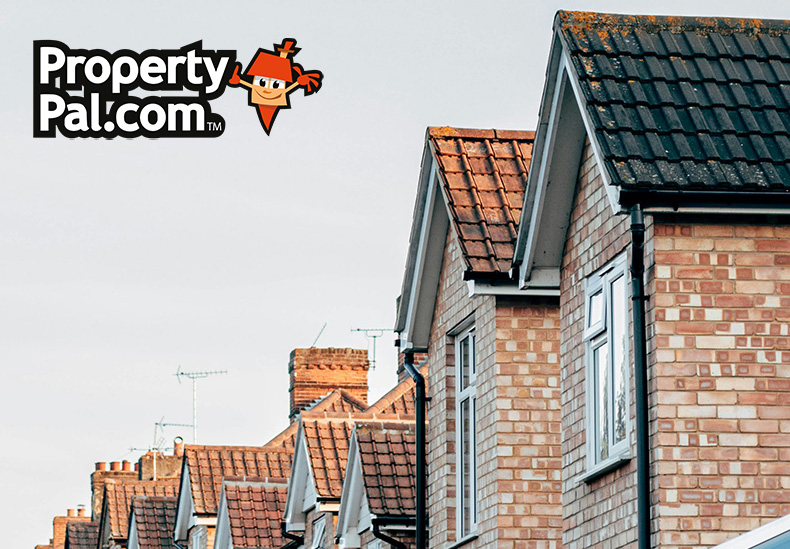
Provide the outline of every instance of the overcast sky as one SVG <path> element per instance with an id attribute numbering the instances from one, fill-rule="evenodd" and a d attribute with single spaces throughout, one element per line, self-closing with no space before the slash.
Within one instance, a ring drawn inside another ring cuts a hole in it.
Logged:
<path id="1" fill-rule="evenodd" d="M 226 369 L 230 373 L 199 382 L 199 442 L 213 444 L 262 444 L 287 425 L 288 355 L 294 347 L 309 347 L 327 322 L 317 346 L 365 347 L 369 342 L 352 328 L 391 328 L 401 282 L 426 126 L 534 129 L 545 72 L 554 13 L 560 8 L 618 12 L 789 18 L 787 1 L 541 2 L 355 2 L 36 2 L 5 0 L 0 16 L 2 102 L 0 111 L 0 495 L 3 547 L 26 549 L 50 539 L 52 516 L 90 501 L 89 478 L 95 461 L 136 460 L 142 448 L 153 444 L 154 422 L 190 423 L 191 387 L 173 376 L 179 366 L 186 371 Z M 59 40 L 74 48 L 117 50 L 173 49 L 201 39 L 205 49 L 233 49 L 244 66 L 259 47 L 270 48 L 286 36 L 298 39 L 298 63 L 325 73 L 323 88 L 315 95 L 292 94 L 292 109 L 279 113 L 269 137 L 262 130 L 243 90 L 230 88 L 211 106 L 226 119 L 226 133 L 219 139 L 103 140 L 32 139 L 32 40 Z M 395 353 L 391 332 L 378 340 L 377 367 L 371 374 L 371 401 L 395 383 Z M 190 429 L 166 428 L 167 441 L 180 434 L 190 443 Z"/>

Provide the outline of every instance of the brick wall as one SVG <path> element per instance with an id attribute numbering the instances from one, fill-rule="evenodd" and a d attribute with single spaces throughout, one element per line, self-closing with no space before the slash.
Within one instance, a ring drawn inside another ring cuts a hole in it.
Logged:
<path id="1" fill-rule="evenodd" d="M 560 325 L 558 301 L 554 299 L 507 300 L 499 298 L 496 304 L 496 360 L 492 374 L 496 380 L 495 402 L 497 407 L 490 416 L 496 433 L 483 433 L 484 452 L 492 454 L 492 460 L 483 455 L 482 467 L 486 475 L 495 480 L 488 495 L 491 506 L 496 505 L 498 534 L 497 547 L 504 549 L 530 547 L 557 549 L 561 546 L 561 421 L 560 398 Z"/>
<path id="2" fill-rule="evenodd" d="M 429 542 L 432 548 L 446 548 L 456 542 L 455 399 L 455 373 L 454 338 L 447 335 L 474 312 L 476 336 L 477 379 L 476 388 L 478 483 L 478 537 L 464 547 L 499 547 L 508 548 L 537 547 L 556 548 L 560 546 L 561 507 L 560 490 L 559 313 L 556 301 L 494 299 L 490 296 L 470 298 L 463 277 L 463 264 L 457 240 L 451 230 L 447 239 L 428 352 L 428 392 L 431 399 L 428 414 L 428 454 Z"/>
<path id="3" fill-rule="evenodd" d="M 651 363 L 656 365 L 658 432 L 657 436 L 658 508 L 661 547 L 710 547 L 790 512 L 790 333 L 790 227 L 702 222 L 691 225 L 657 219 L 654 224 L 653 241 L 655 264 L 651 281 L 651 317 L 656 319 L 649 343 Z"/>
<path id="4" fill-rule="evenodd" d="M 432 548 L 446 548 L 456 541 L 455 502 L 456 493 L 455 462 L 455 366 L 453 339 L 446 336 L 449 331 L 477 310 L 477 317 L 485 315 L 484 309 L 493 310 L 493 298 L 469 298 L 467 288 L 463 278 L 463 262 L 457 240 L 450 229 L 447 237 L 444 257 L 441 271 L 428 352 L 428 374 L 426 382 L 428 396 L 432 399 L 428 406 L 428 430 L 427 435 L 429 542 Z M 478 347 L 482 348 L 486 344 L 478 340 Z M 479 368 L 483 360 L 478 356 Z"/>
<path id="5" fill-rule="evenodd" d="M 368 390 L 368 374 L 369 364 L 367 350 L 344 348 L 309 348 L 292 350 L 289 363 L 290 385 L 290 420 L 294 421 L 298 413 L 320 398 L 337 388 L 344 389 L 364 402 L 367 402 Z"/>
<path id="6" fill-rule="evenodd" d="M 630 238 L 626 216 L 613 216 L 600 175 L 588 142 L 584 149 L 563 257 L 561 276 L 561 300 L 562 414 L 563 544 L 570 549 L 584 549 L 595 546 L 610 547 L 625 547 L 636 540 L 636 459 L 589 484 L 575 480 L 586 470 L 587 447 L 586 442 L 585 346 L 583 341 L 584 289 L 585 279 L 627 249 Z M 629 381 L 631 425 L 634 425 L 633 376 Z M 633 428 L 630 435 L 631 453 L 635 456 L 635 436 Z"/>

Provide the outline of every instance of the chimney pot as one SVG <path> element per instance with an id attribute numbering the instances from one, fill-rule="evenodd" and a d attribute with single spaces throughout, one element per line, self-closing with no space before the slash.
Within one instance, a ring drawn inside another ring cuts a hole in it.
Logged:
<path id="1" fill-rule="evenodd" d="M 125 460 L 123 460 L 122 465 L 122 470 L 125 471 L 131 471 L 131 465 L 129 461 Z"/>
<path id="2" fill-rule="evenodd" d="M 119 471 L 121 470 L 121 466 L 120 462 L 114 461 L 110 463 L 110 471 Z"/>
<path id="3" fill-rule="evenodd" d="M 134 470 L 135 472 L 139 472 L 139 462 L 135 462 L 134 466 Z"/>
<path id="4" fill-rule="evenodd" d="M 174 455 L 179 457 L 183 457 L 184 453 L 184 442 L 182 437 L 178 436 L 174 440 Z"/>
<path id="5" fill-rule="evenodd" d="M 75 509 L 68 509 L 67 512 L 67 516 L 70 517 L 75 517 L 77 516 L 76 511 Z"/>
<path id="6" fill-rule="evenodd" d="M 84 517 L 85 515 L 85 506 L 81 504 L 79 506 L 78 504 L 77 515 L 79 517 Z"/>
<path id="7" fill-rule="evenodd" d="M 95 470 L 98 471 L 105 471 L 106 469 L 106 463 L 104 462 L 96 462 L 95 465 Z"/>

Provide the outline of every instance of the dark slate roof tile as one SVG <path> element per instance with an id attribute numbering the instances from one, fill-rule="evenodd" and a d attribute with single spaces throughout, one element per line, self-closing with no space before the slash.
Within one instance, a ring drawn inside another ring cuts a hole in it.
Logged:
<path id="1" fill-rule="evenodd" d="M 758 26 L 749 20 L 710 18 L 627 16 L 559 11 L 557 27 L 570 54 L 571 61 L 578 78 L 584 103 L 613 183 L 627 190 L 639 188 L 760 191 L 770 188 L 790 191 L 790 181 L 787 177 L 790 154 L 790 21 L 763 21 Z"/>

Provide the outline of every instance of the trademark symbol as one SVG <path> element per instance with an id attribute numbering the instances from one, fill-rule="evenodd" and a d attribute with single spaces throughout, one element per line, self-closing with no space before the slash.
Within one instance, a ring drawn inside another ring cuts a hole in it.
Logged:
<path id="1" fill-rule="evenodd" d="M 218 122 L 208 121 L 207 123 L 207 127 L 209 131 L 215 131 L 221 133 L 223 130 L 223 124 L 222 122 Z"/>

